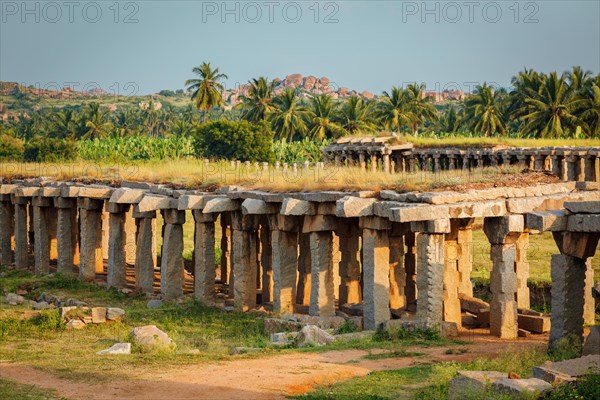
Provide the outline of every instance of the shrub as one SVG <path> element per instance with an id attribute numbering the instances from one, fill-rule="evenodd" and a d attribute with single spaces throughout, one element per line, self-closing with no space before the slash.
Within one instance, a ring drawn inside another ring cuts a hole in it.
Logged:
<path id="1" fill-rule="evenodd" d="M 582 353 L 582 347 L 581 340 L 575 335 L 568 335 L 556 341 L 548 350 L 548 354 L 553 361 L 558 361 L 580 357 Z"/>
<path id="2" fill-rule="evenodd" d="M 5 134 L 0 134 L 0 160 L 12 160 L 17 161 L 22 160 L 24 152 L 24 146 L 23 141 L 19 139 Z"/>
<path id="3" fill-rule="evenodd" d="M 75 141 L 68 139 L 47 138 L 37 137 L 28 142 L 25 148 L 24 157 L 26 161 L 37 162 L 69 161 L 75 159 L 77 154 Z"/>
<path id="4" fill-rule="evenodd" d="M 218 121 L 202 125 L 198 128 L 194 136 L 195 141 L 194 143 L 197 155 L 212 158 L 232 160 L 235 159 L 243 161 L 265 161 L 269 162 L 274 160 L 274 155 L 272 145 L 273 133 L 269 125 L 265 122 L 254 124 L 247 121 Z"/>

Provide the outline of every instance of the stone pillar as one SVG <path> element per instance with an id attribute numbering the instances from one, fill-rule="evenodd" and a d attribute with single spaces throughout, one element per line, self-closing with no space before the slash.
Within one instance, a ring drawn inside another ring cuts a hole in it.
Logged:
<path id="1" fill-rule="evenodd" d="M 195 222 L 194 245 L 194 295 L 198 300 L 207 305 L 215 305 L 215 244 L 215 215 L 212 213 L 203 214 L 201 210 L 193 210 L 193 214 Z"/>
<path id="2" fill-rule="evenodd" d="M 80 279 L 88 281 L 94 280 L 97 272 L 103 272 L 102 239 L 102 216 L 103 200 L 87 198 L 78 198 L 78 205 L 80 218 L 80 260 L 79 273 Z"/>
<path id="3" fill-rule="evenodd" d="M 140 212 L 135 205 L 132 216 L 138 220 L 138 231 L 136 247 L 135 273 L 136 275 L 136 287 L 147 293 L 153 293 L 154 289 L 154 270 L 157 263 L 156 240 L 156 211 Z"/>
<path id="4" fill-rule="evenodd" d="M 75 198 L 57 197 L 54 200 L 54 206 L 57 210 L 57 272 L 68 275 L 72 275 L 74 266 L 79 264 L 79 228 L 77 222 L 77 204 Z"/>
<path id="5" fill-rule="evenodd" d="M 438 328 L 443 320 L 443 289 L 445 254 L 445 233 L 450 231 L 450 222 L 446 218 L 441 220 L 427 221 L 423 223 L 411 223 L 411 230 L 420 232 L 416 238 L 417 256 L 417 272 L 416 282 L 418 290 L 417 309 L 417 320 L 420 326 L 428 328 Z"/>
<path id="6" fill-rule="evenodd" d="M 109 225 L 110 213 L 103 209 L 102 218 L 102 232 L 101 230 L 102 255 L 103 259 L 107 260 L 108 258 L 109 235 Z"/>
<path id="7" fill-rule="evenodd" d="M 262 297 L 262 303 L 265 304 L 273 301 L 274 285 L 272 257 L 272 234 L 267 222 L 266 221 L 261 224 L 260 234 L 261 254 L 260 263 L 262 267 L 262 289 L 261 293 Z"/>
<path id="8" fill-rule="evenodd" d="M 550 348 L 559 340 L 564 337 L 574 336 L 581 341 L 583 336 L 584 289 L 586 274 L 586 261 L 582 259 L 564 254 L 552 255 L 551 262 L 551 277 L 552 281 L 551 296 L 551 304 L 552 310 L 551 317 Z"/>
<path id="9" fill-rule="evenodd" d="M 49 236 L 49 259 L 57 261 L 58 259 L 57 229 L 57 221 L 58 217 L 57 210 L 53 205 L 53 200 L 54 199 L 50 198 L 50 206 L 47 211 L 47 217 Z"/>
<path id="10" fill-rule="evenodd" d="M 335 315 L 335 309 L 333 259 L 333 231 L 337 229 L 337 218 L 329 215 L 304 216 L 303 233 L 310 233 L 311 269 L 311 294 L 309 310 L 309 314 L 313 316 L 330 317 Z"/>
<path id="11" fill-rule="evenodd" d="M 376 171 L 377 173 L 377 156 L 376 154 L 372 154 L 370 157 L 371 161 L 371 172 L 375 173 Z"/>
<path id="12" fill-rule="evenodd" d="M 10 203 L 10 194 L 0 194 L 0 225 L 3 229 L 0 229 L 0 265 L 11 265 L 14 259 L 13 245 L 14 235 L 14 224 L 15 220 L 14 213 L 14 206 Z"/>
<path id="13" fill-rule="evenodd" d="M 164 222 L 164 227 L 160 274 L 161 292 L 166 299 L 172 299 L 177 298 L 183 295 L 184 274 L 183 257 L 183 225 L 185 222 L 185 211 L 173 209 L 167 209 L 162 211 Z"/>
<path id="14" fill-rule="evenodd" d="M 15 249 L 14 253 L 15 261 L 15 267 L 18 269 L 26 269 L 28 261 L 28 238 L 29 240 L 27 219 L 28 205 L 27 198 L 23 197 L 13 197 L 13 201 L 15 206 L 14 213 L 15 223 L 14 221 L 15 237 Z"/>
<path id="15" fill-rule="evenodd" d="M 390 274 L 390 308 L 395 310 L 405 308 L 407 305 L 405 292 L 406 282 L 406 272 L 404 266 L 404 259 L 405 255 L 404 246 L 404 235 L 407 233 L 409 225 L 405 224 L 393 224 L 389 239 L 389 246 L 390 258 L 389 262 Z"/>
<path id="16" fill-rule="evenodd" d="M 417 299 L 417 291 L 416 280 L 417 274 L 416 251 L 416 233 L 412 232 L 406 232 L 408 233 L 404 236 L 406 251 L 404 258 L 404 262 L 406 278 L 405 295 L 407 305 L 415 304 Z"/>
<path id="17" fill-rule="evenodd" d="M 310 234 L 300 233 L 299 236 L 299 245 L 298 268 L 299 275 L 298 277 L 297 300 L 297 304 L 308 305 L 310 304 L 311 288 L 311 259 L 310 238 Z"/>
<path id="18" fill-rule="evenodd" d="M 220 241 L 221 257 L 220 268 L 221 284 L 227 284 L 228 280 L 229 271 L 230 255 L 231 257 L 230 250 L 231 245 L 230 240 L 230 221 L 229 214 L 225 212 L 226 213 L 221 213 L 219 218 L 221 227 L 221 236 Z"/>
<path id="19" fill-rule="evenodd" d="M 360 220 L 362 232 L 364 284 L 363 289 L 363 323 L 364 329 L 372 330 L 385 323 L 390 319 L 390 253 L 388 231 L 384 229 L 373 229 L 376 228 L 391 228 L 390 220 L 384 220 L 377 217 L 365 217 Z"/>
<path id="20" fill-rule="evenodd" d="M 341 258 L 341 254 L 339 237 L 334 231 L 333 238 L 333 242 L 332 246 L 333 250 L 332 255 L 333 268 L 334 290 L 334 298 L 339 301 L 339 290 L 341 282 L 340 268 Z"/>
<path id="21" fill-rule="evenodd" d="M 341 251 L 341 260 L 339 266 L 340 279 L 339 294 L 339 304 L 357 304 L 361 302 L 360 275 L 360 264 L 357 257 L 359 246 L 360 233 L 357 223 L 349 220 L 335 232 L 339 235 L 339 247 Z"/>
<path id="22" fill-rule="evenodd" d="M 529 276 L 529 265 L 527 256 L 527 252 L 529 245 L 529 232 L 520 234 L 516 242 L 516 252 L 515 269 L 517 281 L 516 299 L 518 308 L 529 309 L 530 307 L 530 291 L 527 285 L 527 283 Z"/>
<path id="23" fill-rule="evenodd" d="M 462 326 L 462 317 L 459 296 L 460 279 L 459 262 L 461 249 L 458 243 L 459 220 L 453 219 L 451 222 L 451 232 L 445 236 L 444 253 L 444 270 L 443 293 L 443 320 L 456 323 L 458 327 Z"/>
<path id="24" fill-rule="evenodd" d="M 256 216 L 252 215 L 242 215 L 241 211 L 231 212 L 232 222 L 232 251 L 233 255 L 235 283 L 234 288 L 234 307 L 239 311 L 247 311 L 256 307 L 257 265 L 256 261 L 257 257 L 256 249 L 257 241 L 257 229 Z"/>
<path id="25" fill-rule="evenodd" d="M 36 274 L 43 274 L 45 275 L 49 273 L 50 251 L 49 214 L 48 209 L 51 203 L 51 199 L 46 197 L 36 197 L 38 196 L 32 198 L 34 231 L 34 270 Z"/>
<path id="26" fill-rule="evenodd" d="M 298 264 L 298 232 L 275 229 L 271 233 L 272 260 L 274 284 L 273 289 L 273 311 L 276 313 L 293 313 L 297 297 L 296 288 L 296 284 Z"/>
<path id="27" fill-rule="evenodd" d="M 595 301 L 593 296 L 594 278 L 594 271 L 592 262 L 594 258 L 590 257 L 586 259 L 586 270 L 584 290 L 584 323 L 588 325 L 595 325 Z"/>
<path id="28" fill-rule="evenodd" d="M 382 155 L 383 161 L 383 171 L 386 173 L 390 173 L 390 158 L 389 154 L 384 154 Z"/>
<path id="29" fill-rule="evenodd" d="M 137 228 L 136 221 L 133 217 L 133 207 L 129 207 L 131 208 L 126 212 L 125 217 L 125 260 L 128 265 L 134 265 L 136 257 L 137 251 Z"/>
<path id="30" fill-rule="evenodd" d="M 366 164 L 365 153 L 362 151 L 360 151 L 359 154 L 359 163 L 361 171 L 366 172 Z"/>
<path id="31" fill-rule="evenodd" d="M 585 181 L 585 171 L 586 169 L 585 164 L 585 160 L 586 158 L 584 154 L 580 154 L 577 158 L 578 170 L 577 181 Z"/>
<path id="32" fill-rule="evenodd" d="M 595 182 L 600 182 L 600 157 L 596 156 L 595 158 L 594 156 L 594 168 Z"/>
<path id="33" fill-rule="evenodd" d="M 109 237 L 108 250 L 107 287 L 111 287 L 122 288 L 126 286 L 126 233 L 125 226 L 126 214 L 129 210 L 130 206 L 127 204 L 120 204 L 107 202 L 106 206 L 106 210 L 109 214 L 108 239 Z"/>
<path id="34" fill-rule="evenodd" d="M 473 246 L 472 231 L 472 224 L 466 224 L 459 227 L 457 237 L 458 253 L 458 264 L 459 282 L 458 293 L 472 297 L 473 297 L 473 288 L 470 275 L 471 276 L 473 260 L 473 254 L 472 250 Z"/>
<path id="35" fill-rule="evenodd" d="M 484 218 L 484 231 L 491 245 L 490 257 L 493 263 L 493 267 L 490 276 L 490 286 L 492 294 L 492 300 L 490 304 L 490 333 L 501 338 L 517 338 L 518 327 L 517 322 L 517 276 L 516 272 L 517 250 L 517 242 L 524 228 L 524 219 L 522 215 L 510 215 L 512 216 Z"/>

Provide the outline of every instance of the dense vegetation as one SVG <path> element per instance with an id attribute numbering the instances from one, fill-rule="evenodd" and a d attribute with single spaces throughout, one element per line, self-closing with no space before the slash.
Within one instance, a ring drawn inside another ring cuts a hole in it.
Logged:
<path id="1" fill-rule="evenodd" d="M 494 89 L 485 82 L 462 101 L 450 101 L 435 106 L 425 91 L 424 85 L 410 84 L 406 88 L 396 87 L 371 100 L 356 96 L 336 100 L 325 93 L 306 98 L 299 89 L 275 90 L 275 83 L 263 77 L 249 81 L 249 89 L 234 108 L 224 108 L 222 80 L 228 77 L 206 63 L 192 70 L 197 77 L 186 81 L 187 92 L 161 91 L 156 97 L 146 102 L 119 104 L 116 110 L 97 101 L 54 108 L 50 107 L 32 108 L 31 112 L 14 115 L 0 121 L 0 158 L 33 161 L 70 160 L 77 157 L 92 160 L 174 159 L 191 156 L 252 160 L 257 158 L 240 149 L 252 142 L 242 134 L 227 139 L 227 146 L 213 147 L 210 141 L 240 130 L 231 128 L 236 124 L 244 132 L 266 137 L 272 135 L 278 142 L 266 151 L 265 160 L 275 158 L 280 161 L 293 162 L 316 159 L 324 142 L 345 135 L 373 134 L 384 131 L 416 137 L 474 136 L 534 138 L 600 138 L 600 76 L 576 67 L 561 75 L 554 72 L 547 74 L 525 69 L 512 78 L 512 90 Z M 17 85 L 12 94 L 22 102 L 33 103 L 32 98 L 22 93 Z M 187 93 L 192 101 L 180 105 L 173 99 L 182 98 Z M 282 150 L 282 142 L 296 143 Z M 216 126 L 225 129 L 217 135 Z"/>

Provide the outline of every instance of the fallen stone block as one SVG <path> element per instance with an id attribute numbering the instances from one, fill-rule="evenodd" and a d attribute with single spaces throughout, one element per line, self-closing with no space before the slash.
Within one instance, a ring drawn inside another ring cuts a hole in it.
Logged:
<path id="1" fill-rule="evenodd" d="M 73 310 L 75 310 L 78 308 L 75 306 L 64 306 L 59 308 L 59 311 L 61 319 L 65 319 L 66 318 L 68 313 Z"/>
<path id="2" fill-rule="evenodd" d="M 550 317 L 518 314 L 518 327 L 525 330 L 536 333 L 546 333 L 550 331 Z"/>
<path id="3" fill-rule="evenodd" d="M 314 325 L 308 325 L 303 327 L 301 331 L 298 334 L 295 341 L 298 347 L 315 346 L 319 346 L 331 343 L 336 340 L 332 335 L 325 331 Z"/>
<path id="4" fill-rule="evenodd" d="M 525 338 L 530 336 L 532 334 L 529 331 L 522 329 L 519 328 L 518 331 L 518 337 L 522 337 Z"/>
<path id="5" fill-rule="evenodd" d="M 480 299 L 462 294 L 460 294 L 459 297 L 461 308 L 461 310 L 476 315 L 483 309 L 489 309 L 490 305 L 486 302 Z"/>
<path id="6" fill-rule="evenodd" d="M 458 371 L 457 376 L 450 381 L 448 391 L 448 400 L 462 400 L 466 398 L 484 398 L 486 391 L 490 386 L 491 384 L 503 379 L 507 378 L 507 374 L 503 372 L 493 371 Z"/>
<path id="7" fill-rule="evenodd" d="M 291 332 L 298 331 L 302 328 L 302 324 L 296 321 L 287 320 L 283 319 L 271 318 L 264 318 L 264 333 L 268 335 L 280 332 Z"/>
<path id="8" fill-rule="evenodd" d="M 540 379 L 552 384 L 556 384 L 575 381 L 579 377 L 588 373 L 590 369 L 600 370 L 600 358 L 596 355 L 588 355 L 578 358 L 556 362 L 548 361 L 541 365 L 533 368 L 533 377 Z"/>
<path id="9" fill-rule="evenodd" d="M 34 310 L 42 310 L 50 308 L 50 306 L 48 302 L 44 301 L 41 301 L 34 304 L 33 307 Z"/>
<path id="10" fill-rule="evenodd" d="M 8 293 L 4 298 L 4 300 L 7 304 L 12 305 L 19 305 L 23 303 L 24 301 L 24 297 L 20 295 L 18 295 L 14 293 Z"/>
<path id="11" fill-rule="evenodd" d="M 122 320 L 125 313 L 124 309 L 118 308 L 108 308 L 106 314 L 106 319 L 108 320 L 115 321 Z"/>
<path id="12" fill-rule="evenodd" d="M 289 198 L 285 198 L 281 205 L 280 214 L 285 215 L 303 216 L 304 215 L 315 215 L 316 211 L 313 203 L 304 200 L 300 200 L 287 197 Z"/>
<path id="13" fill-rule="evenodd" d="M 600 355 L 600 325 L 595 325 L 590 327 L 590 331 L 585 340 L 583 347 L 583 356 L 590 355 Z"/>
<path id="14" fill-rule="evenodd" d="M 107 309 L 104 307 L 94 307 L 91 309 L 91 313 L 92 323 L 97 324 L 106 322 L 106 317 Z"/>
<path id="15" fill-rule="evenodd" d="M 79 330 L 84 328 L 86 324 L 82 321 L 78 319 L 73 319 L 68 322 L 67 321 L 66 327 L 69 329 L 74 329 Z"/>
<path id="16" fill-rule="evenodd" d="M 538 395 L 546 392 L 552 390 L 552 385 L 545 381 L 537 378 L 521 379 L 514 379 L 504 378 L 491 384 L 492 390 L 499 393 L 508 395 L 512 397 L 522 398 L 524 396 Z"/>
<path id="17" fill-rule="evenodd" d="M 476 313 L 478 322 L 480 326 L 481 327 L 485 327 L 490 325 L 490 310 L 488 309 L 481 309 L 477 314 Z"/>
<path id="18" fill-rule="evenodd" d="M 114 355 L 127 354 L 131 354 L 131 344 L 129 343 L 117 343 L 109 348 L 98 352 L 95 354 L 102 355 Z"/>
<path id="19" fill-rule="evenodd" d="M 339 217 L 343 217 L 347 218 L 354 217 L 360 217 L 373 215 L 373 205 L 377 200 L 373 198 L 360 198 L 352 196 L 348 196 L 336 202 L 336 210 L 335 214 Z"/>

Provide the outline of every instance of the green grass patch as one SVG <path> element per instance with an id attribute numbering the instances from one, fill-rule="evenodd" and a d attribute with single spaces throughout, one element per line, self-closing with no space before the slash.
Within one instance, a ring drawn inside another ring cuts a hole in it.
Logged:
<path id="1" fill-rule="evenodd" d="M 394 351 L 379 353 L 371 353 L 371 352 L 367 355 L 362 357 L 363 359 L 372 360 L 377 360 L 394 358 L 417 357 L 424 355 L 426 353 L 418 352 L 412 352 L 405 349 L 394 350 Z"/>
<path id="2" fill-rule="evenodd" d="M 66 398 L 58 396 L 54 390 L 41 389 L 33 385 L 21 384 L 13 381 L 0 378 L 0 399 L 40 400 L 67 400 Z"/>

